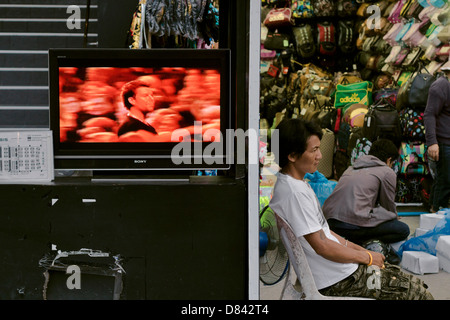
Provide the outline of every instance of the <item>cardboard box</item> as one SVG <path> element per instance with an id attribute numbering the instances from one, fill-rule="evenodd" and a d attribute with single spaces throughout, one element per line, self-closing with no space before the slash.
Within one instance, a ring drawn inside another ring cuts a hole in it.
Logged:
<path id="1" fill-rule="evenodd" d="M 404 251 L 403 254 L 401 265 L 403 268 L 413 273 L 422 275 L 428 273 L 439 273 L 439 259 L 435 256 L 425 252 L 417 251 Z"/>
<path id="2" fill-rule="evenodd" d="M 432 213 L 428 214 L 421 214 L 420 217 L 420 228 L 425 229 L 432 230 L 441 219 L 445 217 L 445 215 L 441 214 Z"/>

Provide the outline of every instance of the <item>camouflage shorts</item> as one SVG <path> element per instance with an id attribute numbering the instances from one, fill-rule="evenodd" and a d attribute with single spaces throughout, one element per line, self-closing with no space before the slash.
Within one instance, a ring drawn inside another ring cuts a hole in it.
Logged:
<path id="1" fill-rule="evenodd" d="M 360 265 L 354 273 L 345 279 L 329 287 L 319 290 L 324 296 L 347 296 L 371 298 L 382 300 L 435 300 L 427 289 L 427 285 L 420 279 L 414 276 L 401 271 L 399 266 L 387 264 L 385 268 L 381 269 L 375 266 Z"/>

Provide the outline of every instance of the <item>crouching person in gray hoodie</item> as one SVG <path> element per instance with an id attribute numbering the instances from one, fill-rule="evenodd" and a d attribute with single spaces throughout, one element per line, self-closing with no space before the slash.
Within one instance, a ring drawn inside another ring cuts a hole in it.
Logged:
<path id="1" fill-rule="evenodd" d="M 398 216 L 395 201 L 397 176 L 392 168 L 393 163 L 399 157 L 398 149 L 392 141 L 385 139 L 379 139 L 373 143 L 368 155 L 361 156 L 344 172 L 334 190 L 324 203 L 323 212 L 332 230 L 343 237 L 355 243 L 362 245 L 373 239 L 379 240 L 389 248 L 389 244 L 405 240 L 409 235 L 410 231 L 408 225 L 398 220 Z M 391 264 L 400 262 L 393 253 Z"/>

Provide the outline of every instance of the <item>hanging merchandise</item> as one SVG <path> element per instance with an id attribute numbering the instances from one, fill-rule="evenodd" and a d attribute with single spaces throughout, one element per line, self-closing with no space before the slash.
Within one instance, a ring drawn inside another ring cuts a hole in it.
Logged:
<path id="1" fill-rule="evenodd" d="M 291 8 L 287 7 L 281 8 L 272 8 L 268 13 L 264 21 L 264 25 L 270 29 L 279 28 L 290 27 L 295 24 L 294 23 L 292 12 Z"/>
<path id="2" fill-rule="evenodd" d="M 336 52 L 335 29 L 333 23 L 326 21 L 317 23 L 317 27 L 318 41 L 317 39 L 319 53 L 323 55 L 327 55 L 331 56 L 335 54 Z"/>
<path id="3" fill-rule="evenodd" d="M 356 14 L 358 7 L 357 1 L 355 0 L 337 0 L 336 7 L 336 11 L 338 16 L 342 18 L 345 18 L 352 17 Z"/>
<path id="4" fill-rule="evenodd" d="M 447 4 L 447 0 L 428 0 L 431 6 L 438 8 L 442 8 Z"/>
<path id="5" fill-rule="evenodd" d="M 398 44 L 402 45 L 404 44 L 403 39 L 403 38 L 405 35 L 407 33 L 414 23 L 415 20 L 414 19 L 410 19 L 405 23 L 399 33 L 396 35 L 395 40 Z"/>
<path id="6" fill-rule="evenodd" d="M 140 0 L 133 14 L 130 28 L 127 34 L 127 47 L 131 49 L 139 49 L 143 47 L 142 42 L 144 35 L 142 31 L 142 24 L 145 20 L 142 13 L 145 12 L 145 6 L 147 0 Z M 145 18 L 145 13 L 144 16 Z"/>
<path id="7" fill-rule="evenodd" d="M 342 85 L 338 84 L 336 87 L 335 98 L 334 104 L 335 108 L 340 108 L 350 103 L 353 104 L 357 103 L 361 104 L 368 105 L 372 104 L 372 90 L 373 86 L 372 82 L 366 81 L 358 82 L 346 85 Z"/>
<path id="8" fill-rule="evenodd" d="M 211 0 L 198 1 L 194 0 L 154 0 L 148 2 L 145 9 L 145 18 L 149 33 L 158 37 L 169 36 L 182 36 L 190 40 L 196 40 L 202 37 L 209 46 L 210 38 L 217 39 L 218 35 L 218 11 L 214 6 Z"/>
<path id="9" fill-rule="evenodd" d="M 309 99 L 302 97 L 301 100 L 301 104 L 300 117 L 306 121 L 310 121 L 315 120 L 320 113 L 321 110 L 320 105 L 316 97 Z"/>
<path id="10" fill-rule="evenodd" d="M 377 104 L 381 99 L 383 99 L 389 103 L 395 106 L 396 104 L 397 96 L 398 92 L 398 88 L 383 88 L 373 93 L 373 103 Z"/>
<path id="11" fill-rule="evenodd" d="M 350 164 L 353 165 L 356 160 L 360 157 L 368 154 L 371 148 L 372 144 L 372 142 L 367 139 L 368 138 L 363 137 L 362 138 L 357 140 L 355 146 L 352 150 L 350 154 Z"/>
<path id="12" fill-rule="evenodd" d="M 392 47 L 395 46 L 399 45 L 396 39 L 397 36 L 403 28 L 404 25 L 403 22 L 399 22 L 399 23 L 394 24 L 390 30 L 383 36 L 383 39 L 391 45 Z"/>
<path id="13" fill-rule="evenodd" d="M 323 133 L 320 146 L 320 150 L 322 155 L 322 158 L 318 165 L 317 170 L 327 178 L 331 178 L 333 175 L 333 161 L 335 146 L 335 136 L 334 132 L 329 129 L 322 129 L 322 133 Z"/>
<path id="14" fill-rule="evenodd" d="M 415 110 L 411 108 L 406 108 L 401 110 L 399 114 L 400 118 L 400 122 L 402 127 L 402 137 L 408 141 L 425 141 L 425 128 L 423 116 L 425 112 L 421 111 Z"/>
<path id="15" fill-rule="evenodd" d="M 419 13 L 423 10 L 423 6 L 420 4 L 418 0 L 407 0 L 407 1 L 402 8 L 400 15 L 402 17 L 406 19 L 410 19 L 413 18 L 418 19 Z"/>
<path id="16" fill-rule="evenodd" d="M 445 26 L 449 24 L 450 24 L 450 6 L 448 5 L 442 10 L 441 10 L 437 18 L 441 24 Z"/>
<path id="17" fill-rule="evenodd" d="M 442 43 L 447 44 L 449 43 L 450 37 L 450 25 L 448 25 L 444 27 L 438 32 L 437 37 Z"/>
<path id="18" fill-rule="evenodd" d="M 408 54 L 405 58 L 402 63 L 402 67 L 414 67 L 418 62 L 420 57 L 423 53 L 423 50 L 419 47 L 414 47 Z"/>
<path id="19" fill-rule="evenodd" d="M 352 104 L 344 111 L 343 120 L 345 122 L 349 124 L 351 128 L 358 127 L 363 127 L 364 123 L 364 118 L 366 114 L 368 111 L 368 106 L 361 104 Z"/>
<path id="20" fill-rule="evenodd" d="M 330 97 L 333 92 L 334 92 L 335 88 L 333 81 L 328 79 L 323 78 L 316 76 L 314 76 L 309 78 L 305 86 L 303 93 L 303 97 L 309 99 L 313 98 L 317 98 L 321 96 Z"/>
<path id="21" fill-rule="evenodd" d="M 404 4 L 407 0 L 401 0 L 397 1 L 395 6 L 393 7 L 391 12 L 388 17 L 388 19 L 391 23 L 396 24 L 401 22 L 402 20 L 400 14 L 402 10 L 402 8 Z"/>
<path id="22" fill-rule="evenodd" d="M 409 143 L 405 142 L 401 142 L 400 153 L 399 159 L 400 167 L 399 173 L 404 174 L 420 174 L 425 175 L 429 173 L 427 161 L 427 147 L 425 143 L 421 142 L 413 142 Z"/>
<path id="23" fill-rule="evenodd" d="M 423 187 L 421 182 L 426 178 L 422 175 L 411 175 L 399 174 L 397 178 L 397 185 L 396 189 L 395 202 L 402 203 L 415 203 L 422 202 L 423 199 L 422 194 Z"/>
<path id="24" fill-rule="evenodd" d="M 425 35 L 420 32 L 420 30 L 429 20 L 422 21 L 418 20 L 414 20 L 413 24 L 403 37 L 402 39 L 403 43 L 410 47 L 416 47 Z"/>
<path id="25" fill-rule="evenodd" d="M 354 25 L 353 21 L 349 20 L 339 20 L 338 23 L 338 47 L 341 52 L 347 54 L 354 52 L 356 48 L 355 43 L 355 39 L 353 31 L 354 29 Z"/>
<path id="26" fill-rule="evenodd" d="M 301 0 L 297 1 L 292 1 L 291 8 L 293 17 L 296 18 L 313 18 L 314 16 L 314 10 L 312 4 L 310 0 Z"/>
<path id="27" fill-rule="evenodd" d="M 390 139 L 394 141 L 398 141 L 401 136 L 401 129 L 399 115 L 395 107 L 382 98 L 378 104 L 374 104 L 370 106 L 368 111 L 364 118 L 363 133 L 366 138 L 373 142 L 379 138 L 385 138 Z"/>
<path id="28" fill-rule="evenodd" d="M 281 33 L 277 30 L 271 31 L 273 30 L 269 30 L 265 41 L 264 42 L 264 48 L 270 50 L 281 50 L 285 49 L 289 47 L 290 39 L 290 35 L 286 33 Z"/>
<path id="29" fill-rule="evenodd" d="M 400 67 L 402 66 L 404 61 L 410 52 L 411 49 L 408 47 L 402 47 L 400 51 L 396 56 L 394 62 L 391 64 L 396 67 Z"/>
<path id="30" fill-rule="evenodd" d="M 307 24 L 302 24 L 292 28 L 292 33 L 293 33 L 296 51 L 299 56 L 303 58 L 310 58 L 314 56 L 316 51 L 316 46 L 313 35 L 311 25 Z"/>
<path id="31" fill-rule="evenodd" d="M 411 71 L 403 70 L 405 71 L 401 71 L 398 77 L 397 82 L 397 86 L 401 87 L 400 88 L 412 77 L 413 73 Z M 398 94 L 397 92 L 397 96 L 398 98 Z"/>
<path id="32" fill-rule="evenodd" d="M 348 84 L 359 82 L 363 82 L 363 81 L 359 72 L 355 71 L 351 72 L 344 72 L 346 73 L 339 72 L 335 74 L 334 82 L 337 84 L 347 85 Z"/>
<path id="33" fill-rule="evenodd" d="M 436 56 L 437 56 L 439 60 L 448 60 L 450 53 L 450 46 L 449 44 L 445 44 L 437 49 L 436 52 Z M 437 69 L 438 68 L 434 69 L 433 66 L 427 65 L 427 70 L 430 70 L 430 73 L 434 74 L 434 73 Z M 439 61 L 433 61 L 429 63 L 431 64 L 432 62 L 439 63 Z"/>
<path id="34" fill-rule="evenodd" d="M 331 17 L 335 16 L 336 12 L 336 9 L 335 0 L 312 0 L 313 9 L 314 11 L 314 15 L 317 17 Z"/>
<path id="35" fill-rule="evenodd" d="M 396 106 L 399 111 L 406 107 L 410 106 L 416 108 L 425 109 L 428 97 L 428 92 L 430 87 L 432 83 L 437 79 L 431 74 L 421 65 L 418 69 L 400 88 L 398 93 Z M 422 72 L 423 69 L 426 72 Z"/>
<path id="36" fill-rule="evenodd" d="M 333 104 L 326 104 L 321 106 L 321 110 L 317 116 L 316 121 L 320 126 L 320 127 L 324 129 L 328 129 L 333 131 L 336 120 L 337 114 L 337 110 L 331 105 Z"/>

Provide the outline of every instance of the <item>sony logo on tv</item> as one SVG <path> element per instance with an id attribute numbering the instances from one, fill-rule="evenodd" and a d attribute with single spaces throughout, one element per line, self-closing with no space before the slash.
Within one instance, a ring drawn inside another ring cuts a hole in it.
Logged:
<path id="1" fill-rule="evenodd" d="M 148 161 L 146 160 L 134 160 L 134 163 L 137 164 L 144 164 Z"/>

